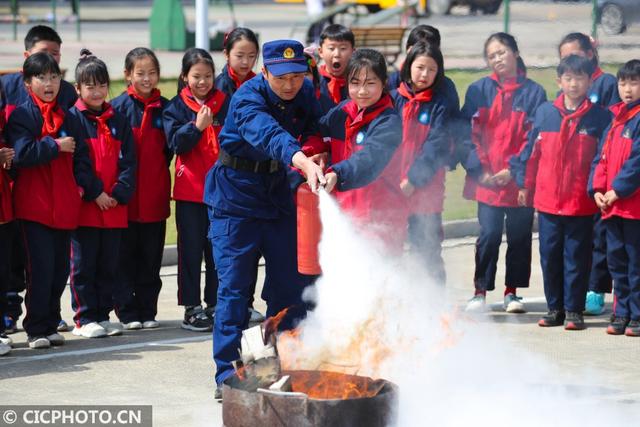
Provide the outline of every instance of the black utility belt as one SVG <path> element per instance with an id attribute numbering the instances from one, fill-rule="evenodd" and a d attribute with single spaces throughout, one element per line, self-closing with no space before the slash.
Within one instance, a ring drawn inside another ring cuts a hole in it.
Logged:
<path id="1" fill-rule="evenodd" d="M 239 157 L 232 156 L 224 151 L 220 151 L 219 159 L 222 164 L 233 169 L 248 172 L 268 174 L 278 172 L 281 168 L 280 163 L 275 160 L 256 161 Z"/>

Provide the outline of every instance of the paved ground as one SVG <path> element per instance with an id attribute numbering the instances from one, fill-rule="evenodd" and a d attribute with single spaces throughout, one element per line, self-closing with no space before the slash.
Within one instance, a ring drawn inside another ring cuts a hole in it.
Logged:
<path id="1" fill-rule="evenodd" d="M 26 349 L 24 332 L 12 335 L 17 345 L 11 354 L 0 359 L 0 389 L 3 404 L 153 404 L 154 426 L 221 426 L 221 405 L 213 400 L 211 345 L 210 335 L 184 331 L 179 328 L 182 312 L 175 304 L 176 286 L 175 267 L 165 267 L 162 272 L 164 283 L 159 305 L 160 329 L 127 332 L 123 336 L 93 340 L 81 339 L 66 332 L 67 343 L 64 347 L 39 351 Z M 476 319 L 498 330 L 501 337 L 515 346 L 541 358 L 563 375 L 556 380 L 562 385 L 589 394 L 596 400 L 626 411 L 640 407 L 640 370 L 636 369 L 640 349 L 640 339 L 607 336 L 604 330 L 610 310 L 604 315 L 588 319 L 589 330 L 575 333 L 564 332 L 561 328 L 541 329 L 534 324 L 545 310 L 538 257 L 534 255 L 532 286 L 523 293 L 530 312 L 519 315 L 506 315 L 500 311 L 501 294 L 490 295 L 489 302 L 496 302 L 491 312 Z M 449 278 L 448 292 L 454 303 L 463 306 L 470 293 L 474 248 L 472 239 L 446 241 L 444 254 Z M 64 319 L 71 320 L 70 303 L 64 303 Z M 502 268 L 498 273 L 498 283 L 504 283 Z M 67 290 L 62 301 L 71 301 Z"/>

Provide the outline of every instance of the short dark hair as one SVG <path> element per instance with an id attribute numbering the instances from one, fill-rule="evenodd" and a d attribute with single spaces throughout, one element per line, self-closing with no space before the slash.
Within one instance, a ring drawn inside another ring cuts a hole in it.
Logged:
<path id="1" fill-rule="evenodd" d="M 387 77 L 387 64 L 383 55 L 379 52 L 375 50 L 366 48 L 362 48 L 355 51 L 349 62 L 346 73 L 348 82 L 363 69 L 370 69 L 382 82 L 386 89 Z"/>
<path id="2" fill-rule="evenodd" d="M 61 46 L 62 41 L 59 35 L 53 28 L 43 25 L 36 25 L 30 29 L 26 35 L 24 40 L 25 50 L 29 51 L 33 48 L 35 44 L 41 41 L 47 41 L 54 42 Z"/>
<path id="3" fill-rule="evenodd" d="M 259 51 L 259 43 L 256 35 L 251 29 L 243 27 L 237 27 L 225 36 L 224 41 L 224 50 L 229 54 L 236 42 L 244 39 L 254 44 L 258 53 Z"/>
<path id="4" fill-rule="evenodd" d="M 410 86 L 412 85 L 411 74 L 411 67 L 416 58 L 420 56 L 426 56 L 432 58 L 436 63 L 438 67 L 436 78 L 432 87 L 435 87 L 441 83 L 444 78 L 444 72 L 443 57 L 439 47 L 422 41 L 420 41 L 414 45 L 408 54 L 403 64 L 400 72 L 401 80 Z"/>
<path id="5" fill-rule="evenodd" d="M 406 42 L 405 48 L 408 52 L 409 49 L 420 41 L 424 41 L 428 43 L 437 46 L 439 49 L 441 42 L 441 37 L 440 33 L 438 29 L 430 25 L 421 24 L 415 27 L 410 32 Z"/>
<path id="6" fill-rule="evenodd" d="M 566 35 L 561 41 L 558 46 L 558 54 L 563 45 L 570 43 L 577 42 L 581 50 L 586 54 L 589 52 L 593 52 L 593 64 L 595 68 L 598 64 L 598 54 L 597 50 L 594 46 L 590 37 L 583 33 L 574 32 Z"/>
<path id="7" fill-rule="evenodd" d="M 125 70 L 130 73 L 133 72 L 135 65 L 136 61 L 140 60 L 146 57 L 150 57 L 159 74 L 160 72 L 160 65 L 155 53 L 151 50 L 145 47 L 137 47 L 128 52 L 125 58 Z"/>
<path id="8" fill-rule="evenodd" d="M 617 75 L 617 80 L 640 80 L 640 60 L 634 59 L 627 62 L 618 70 Z"/>
<path id="9" fill-rule="evenodd" d="M 23 80 L 29 83 L 33 77 L 43 74 L 51 73 L 60 75 L 61 73 L 59 66 L 53 56 L 46 52 L 38 52 L 27 57 L 23 65 Z"/>
<path id="10" fill-rule="evenodd" d="M 198 63 L 202 63 L 210 66 L 214 75 L 215 75 L 215 64 L 209 52 L 203 49 L 194 47 L 187 50 L 183 56 L 181 72 L 178 81 L 178 93 L 187 85 L 184 82 L 191 68 Z"/>
<path id="11" fill-rule="evenodd" d="M 333 24 L 326 27 L 322 32 L 320 36 L 320 47 L 326 39 L 337 41 L 345 41 L 350 43 L 352 47 L 355 47 L 355 38 L 353 32 L 348 28 L 342 25 L 338 24 Z"/>
<path id="12" fill-rule="evenodd" d="M 79 88 L 82 84 L 86 85 L 99 84 L 110 84 L 110 78 L 106 64 L 87 49 L 82 49 L 80 53 L 80 59 L 75 70 L 75 78 L 76 84 Z"/>
<path id="13" fill-rule="evenodd" d="M 514 53 L 519 53 L 519 49 L 515 38 L 511 35 L 507 33 L 501 32 L 497 32 L 489 36 L 485 42 L 484 47 L 483 55 L 486 59 L 488 53 L 486 53 L 488 45 L 493 41 L 497 41 L 502 44 L 508 47 Z M 524 62 L 520 54 L 517 58 L 517 64 L 518 70 L 522 72 L 526 72 L 526 67 Z"/>
<path id="14" fill-rule="evenodd" d="M 591 77 L 595 70 L 593 63 L 590 59 L 577 55 L 573 54 L 561 59 L 561 60 L 557 68 L 557 76 L 560 77 L 567 72 L 571 72 L 575 74 L 585 74 Z"/>

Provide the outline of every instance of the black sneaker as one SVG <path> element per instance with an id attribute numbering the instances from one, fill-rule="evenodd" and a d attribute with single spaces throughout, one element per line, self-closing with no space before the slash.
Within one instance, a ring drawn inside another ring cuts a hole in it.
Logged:
<path id="1" fill-rule="evenodd" d="M 636 320 L 631 320 L 626 327 L 625 331 L 625 335 L 628 336 L 632 337 L 636 337 L 640 336 L 640 321 Z"/>
<path id="2" fill-rule="evenodd" d="M 223 399 L 222 389 L 222 385 L 217 385 L 215 390 L 214 393 L 214 399 L 217 401 L 221 402 Z"/>
<path id="3" fill-rule="evenodd" d="M 620 317 L 614 317 L 611 322 L 608 326 L 606 330 L 607 334 L 616 335 L 621 335 L 625 333 L 626 328 L 629 323 L 629 319 Z"/>
<path id="4" fill-rule="evenodd" d="M 208 305 L 207 306 L 204 310 L 205 314 L 213 321 L 213 319 L 215 315 L 215 308 L 217 307 Z"/>
<path id="5" fill-rule="evenodd" d="M 565 312 L 558 310 L 550 310 L 547 314 L 542 317 L 538 322 L 538 326 L 543 327 L 548 327 L 559 326 L 563 325 L 565 318 Z"/>
<path id="6" fill-rule="evenodd" d="M 181 326 L 184 330 L 185 329 L 198 332 L 207 332 L 212 330 L 212 321 L 207 315 L 200 305 L 196 306 L 185 309 L 184 319 Z"/>
<path id="7" fill-rule="evenodd" d="M 586 326 L 584 322 L 583 315 L 577 312 L 566 312 L 566 318 L 564 324 L 565 330 L 584 330 Z"/>

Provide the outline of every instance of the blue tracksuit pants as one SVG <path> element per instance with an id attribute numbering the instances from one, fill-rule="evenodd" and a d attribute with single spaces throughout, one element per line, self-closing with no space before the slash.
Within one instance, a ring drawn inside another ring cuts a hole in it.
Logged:
<path id="1" fill-rule="evenodd" d="M 614 316 L 634 320 L 640 320 L 640 220 L 635 220 L 618 217 L 612 217 L 604 221 L 607 232 L 607 259 L 612 278 L 615 283 L 614 292 L 617 300 Z"/>

